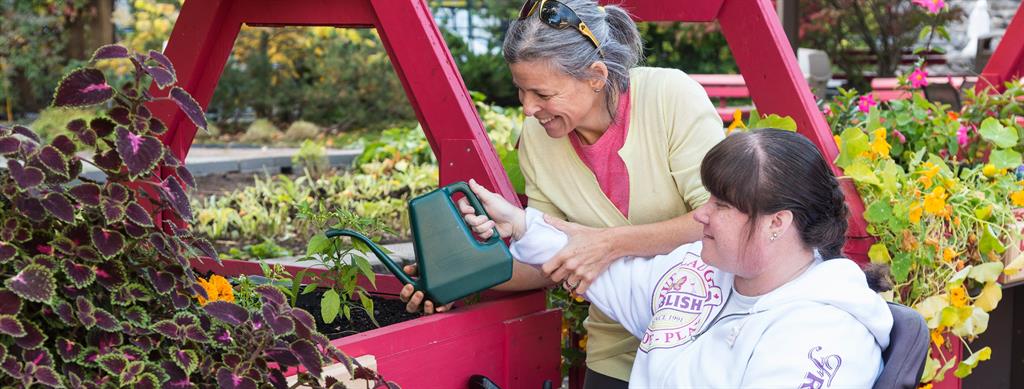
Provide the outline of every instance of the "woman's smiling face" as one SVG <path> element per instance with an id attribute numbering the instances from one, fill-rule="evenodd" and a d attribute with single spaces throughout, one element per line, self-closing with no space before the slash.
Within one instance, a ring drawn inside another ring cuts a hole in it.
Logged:
<path id="1" fill-rule="evenodd" d="M 519 98 L 523 106 L 525 115 L 536 118 L 545 129 L 547 134 L 553 138 L 560 138 L 582 125 L 584 121 L 603 101 L 602 94 L 594 92 L 590 82 L 577 79 L 554 68 L 545 61 L 536 60 L 516 63 L 509 65 L 515 86 L 518 90 Z"/>

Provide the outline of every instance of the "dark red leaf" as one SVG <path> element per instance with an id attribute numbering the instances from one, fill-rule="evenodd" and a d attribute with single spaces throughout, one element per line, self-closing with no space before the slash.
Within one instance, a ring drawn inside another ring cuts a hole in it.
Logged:
<path id="1" fill-rule="evenodd" d="M 54 388 L 64 387 L 56 371 L 50 366 L 39 366 L 34 373 L 35 380 L 40 384 Z"/>
<path id="2" fill-rule="evenodd" d="M 68 192 L 75 200 L 82 204 L 89 206 L 98 206 L 100 203 L 100 187 L 93 183 L 84 183 L 68 189 Z"/>
<path id="3" fill-rule="evenodd" d="M 131 222 L 129 222 L 124 224 L 125 231 L 128 236 L 132 238 L 141 238 L 146 236 L 147 230 L 143 227 Z"/>
<path id="4" fill-rule="evenodd" d="M 94 315 L 96 319 L 96 326 L 105 331 L 112 332 L 118 332 L 122 331 L 122 327 L 115 317 L 108 312 L 102 309 L 96 309 Z"/>
<path id="5" fill-rule="evenodd" d="M 303 328 L 307 334 L 308 333 L 315 331 L 315 321 L 313 317 L 306 311 L 302 309 L 298 308 L 291 308 L 291 314 L 292 318 L 296 321 L 296 330 L 298 333 L 300 328 Z"/>
<path id="6" fill-rule="evenodd" d="M 167 128 L 163 121 L 154 117 L 149 119 L 149 128 L 150 132 L 157 135 L 162 134 L 166 132 Z"/>
<path id="7" fill-rule="evenodd" d="M 197 325 L 190 325 L 183 328 L 184 337 L 189 340 L 196 342 L 208 342 L 210 339 L 202 329 Z"/>
<path id="8" fill-rule="evenodd" d="M 177 309 L 186 309 L 192 305 L 192 297 L 181 293 L 182 292 L 175 291 L 171 296 L 172 305 Z"/>
<path id="9" fill-rule="evenodd" d="M 226 368 L 219 368 L 216 375 L 218 386 L 223 389 L 254 389 L 257 387 L 255 381 L 247 377 L 237 375 Z"/>
<path id="10" fill-rule="evenodd" d="M 112 225 L 119 222 L 124 218 L 125 210 L 122 205 L 108 198 L 104 198 L 102 201 L 102 211 L 107 225 Z"/>
<path id="11" fill-rule="evenodd" d="M 116 183 L 111 183 L 106 186 L 106 191 L 109 198 L 119 203 L 125 203 L 128 199 L 128 195 L 129 191 L 126 187 L 120 184 Z"/>
<path id="12" fill-rule="evenodd" d="M 21 195 L 15 198 L 15 205 L 21 214 L 33 221 L 40 222 L 46 219 L 46 212 L 40 200 L 35 198 Z M 20 239 L 16 234 L 15 240 L 23 241 Z M 20 228 L 18 232 L 23 231 L 28 231 Z"/>
<path id="13" fill-rule="evenodd" d="M 176 168 L 176 172 L 179 178 L 181 178 L 186 187 L 191 188 L 196 188 L 196 182 L 193 176 L 189 170 L 183 166 L 179 166 Z"/>
<path id="14" fill-rule="evenodd" d="M 124 125 L 128 125 L 131 123 L 130 116 L 130 112 L 126 107 L 117 106 L 108 111 L 108 116 L 112 119 L 118 124 Z"/>
<path id="15" fill-rule="evenodd" d="M 213 245 L 209 241 L 205 239 L 200 238 L 196 239 L 191 243 L 193 247 L 200 251 L 202 254 L 210 258 L 217 260 L 220 259 Z"/>
<path id="16" fill-rule="evenodd" d="M 172 63 L 163 53 L 153 50 L 152 50 L 147 54 L 149 54 L 149 58 L 153 60 L 158 63 L 174 75 L 175 71 Z"/>
<path id="17" fill-rule="evenodd" d="M 97 49 L 94 53 L 92 57 L 91 61 L 95 61 L 104 59 L 127 58 L 129 54 L 128 50 L 126 47 L 118 45 L 104 45 Z"/>
<path id="18" fill-rule="evenodd" d="M 81 345 L 69 339 L 61 337 L 56 340 L 55 343 L 59 356 L 66 362 L 73 362 L 81 353 L 83 349 Z"/>
<path id="19" fill-rule="evenodd" d="M 110 257 L 119 253 L 122 249 L 124 245 L 124 238 L 121 233 L 113 230 L 107 230 L 97 226 L 92 228 L 91 233 L 92 240 L 99 253 L 105 257 Z"/>
<path id="20" fill-rule="evenodd" d="M 49 270 L 42 266 L 37 264 L 33 264 L 25 267 L 15 276 L 4 281 L 7 288 L 22 298 L 31 301 L 43 303 L 47 303 L 53 298 L 56 287 L 55 280 Z"/>
<path id="21" fill-rule="evenodd" d="M 285 316 L 278 315 L 276 312 L 276 308 L 266 303 L 262 308 L 263 315 L 267 325 L 271 328 L 275 335 L 282 336 L 292 333 L 295 329 L 295 325 L 292 319 Z"/>
<path id="22" fill-rule="evenodd" d="M 143 118 L 136 117 L 133 122 L 132 131 L 142 134 L 146 134 L 148 131 L 148 126 L 149 122 L 147 119 Z"/>
<path id="23" fill-rule="evenodd" d="M 187 374 L 172 361 L 163 361 L 159 364 L 167 376 L 168 381 L 164 383 L 164 389 L 182 389 L 191 388 L 192 385 Z"/>
<path id="24" fill-rule="evenodd" d="M 14 343 L 23 349 L 30 350 L 39 348 L 47 338 L 47 336 L 41 332 L 37 326 L 33 322 L 29 321 L 24 323 L 25 335 L 16 338 Z"/>
<path id="25" fill-rule="evenodd" d="M 96 275 L 91 266 L 77 264 L 70 259 L 65 259 L 63 263 L 63 269 L 65 273 L 74 285 L 79 288 L 83 288 L 94 282 Z"/>
<path id="26" fill-rule="evenodd" d="M 313 344 L 308 341 L 303 339 L 299 339 L 290 344 L 290 348 L 296 357 L 307 370 L 315 376 L 319 377 L 322 372 L 322 367 L 323 361 L 319 352 Z"/>
<path id="27" fill-rule="evenodd" d="M 0 315 L 0 333 L 2 333 L 16 338 L 26 335 L 25 327 L 22 324 L 14 315 Z"/>
<path id="28" fill-rule="evenodd" d="M 7 161 L 7 166 L 12 178 L 13 178 L 19 187 L 20 190 L 28 190 L 42 183 L 44 176 L 42 170 L 35 167 L 23 167 L 19 161 L 11 159 Z"/>
<path id="29" fill-rule="evenodd" d="M 98 154 L 93 157 L 93 161 L 96 166 L 105 171 L 111 173 L 120 173 L 123 167 L 123 164 L 116 150 L 112 149 L 100 154 Z"/>
<path id="30" fill-rule="evenodd" d="M 163 182 L 159 192 L 162 199 L 171 206 L 171 207 L 180 218 L 187 222 L 192 222 L 192 212 L 187 195 L 177 180 L 172 177 L 167 177 Z"/>
<path id="31" fill-rule="evenodd" d="M 53 99 L 54 106 L 63 107 L 75 107 L 90 106 L 102 103 L 108 100 L 114 96 L 114 90 L 108 85 L 102 72 L 93 68 L 82 68 L 71 72 L 60 82 Z"/>
<path id="32" fill-rule="evenodd" d="M 87 246 L 80 246 L 75 249 L 75 256 L 85 261 L 93 262 L 99 259 L 98 253 L 92 248 Z"/>
<path id="33" fill-rule="evenodd" d="M 287 302 L 285 295 L 276 287 L 264 284 L 257 287 L 255 291 L 261 295 L 263 303 L 277 306 L 283 305 Z"/>
<path id="34" fill-rule="evenodd" d="M 42 200 L 42 204 L 51 215 L 67 223 L 74 223 L 75 217 L 74 208 L 70 201 L 63 195 L 59 193 L 50 193 Z"/>
<path id="35" fill-rule="evenodd" d="M 5 263 L 9 261 L 14 258 L 17 253 L 16 247 L 12 245 L 5 242 L 0 242 L 0 263 Z"/>
<path id="36" fill-rule="evenodd" d="M 138 389 L 155 389 L 161 387 L 159 379 L 152 373 L 147 372 L 143 373 L 139 372 L 142 373 L 138 375 L 133 384 L 133 388 Z M 140 362 L 138 366 L 143 366 Z"/>
<path id="37" fill-rule="evenodd" d="M 14 315 L 19 312 L 22 304 L 20 298 L 12 292 L 5 290 L 0 290 L 0 315 Z"/>
<path id="38" fill-rule="evenodd" d="M 130 132 L 126 129 L 122 127 L 117 127 L 117 139 L 116 143 L 118 152 L 128 168 L 129 175 L 134 178 L 151 171 L 162 156 L 163 152 L 163 145 L 158 139 L 151 136 L 140 136 Z"/>
<path id="39" fill-rule="evenodd" d="M 97 282 L 109 290 L 115 289 L 121 286 L 125 281 L 124 269 L 116 262 L 111 262 L 107 261 L 96 265 L 96 272 Z"/>
<path id="40" fill-rule="evenodd" d="M 54 146 L 47 145 L 40 150 L 37 156 L 40 162 L 52 172 L 62 177 L 68 177 L 68 164 L 65 156 Z"/>
<path id="41" fill-rule="evenodd" d="M 20 125 L 16 125 L 12 127 L 12 133 L 21 135 L 33 141 L 37 144 L 41 143 L 41 140 L 38 134 L 26 127 Z"/>
<path id="42" fill-rule="evenodd" d="M 179 87 L 175 87 L 170 90 L 169 96 L 190 119 L 197 127 L 205 130 L 207 127 L 207 122 L 203 110 L 187 91 Z"/>
<path id="43" fill-rule="evenodd" d="M 281 365 L 290 366 L 298 365 L 300 363 L 294 355 L 290 349 L 282 348 L 273 348 L 266 351 L 268 356 Z"/>
<path id="44" fill-rule="evenodd" d="M 97 358 L 97 362 L 103 370 L 107 371 L 111 375 L 119 376 L 127 366 L 128 362 L 126 358 L 119 354 L 110 353 L 112 354 L 101 355 Z"/>
<path id="45" fill-rule="evenodd" d="M 144 105 L 139 105 L 136 110 L 136 116 L 144 119 L 148 119 L 152 117 L 152 114 L 150 110 Z"/>
<path id="46" fill-rule="evenodd" d="M 171 273 L 163 271 L 158 271 L 151 275 L 151 282 L 158 293 L 165 294 L 171 291 L 175 285 L 175 281 L 174 277 Z"/>
<path id="47" fill-rule="evenodd" d="M 66 325 L 71 325 L 75 323 L 74 309 L 68 302 L 62 301 L 54 305 L 54 311 L 57 315 L 60 320 Z"/>
<path id="48" fill-rule="evenodd" d="M 5 373 L 13 378 L 18 379 L 22 378 L 22 364 L 15 357 L 11 356 L 7 356 L 7 357 L 0 366 L 4 373 Z"/>
<path id="49" fill-rule="evenodd" d="M 102 138 L 107 136 L 113 132 L 116 125 L 114 122 L 107 118 L 102 117 L 98 117 L 91 120 L 89 126 L 96 134 L 98 137 Z"/>
<path id="50" fill-rule="evenodd" d="M 248 321 L 250 317 L 248 312 L 243 308 L 235 304 L 223 301 L 211 301 L 202 307 L 207 311 L 210 315 L 219 320 L 234 326 L 238 326 Z"/>
<path id="51" fill-rule="evenodd" d="M 2 136 L 0 139 L 0 155 L 5 155 L 14 153 L 18 151 L 20 147 L 21 143 L 16 137 L 12 136 Z"/>
<path id="52" fill-rule="evenodd" d="M 58 149 L 65 157 L 69 157 L 73 156 L 76 151 L 77 147 L 73 141 L 65 134 L 60 134 L 53 139 L 50 144 Z"/>
<path id="53" fill-rule="evenodd" d="M 154 66 L 145 67 L 146 72 L 150 75 L 157 84 L 157 85 L 161 90 L 171 85 L 176 81 L 174 75 L 167 70 L 162 67 Z"/>
<path id="54" fill-rule="evenodd" d="M 145 210 L 142 206 L 135 202 L 129 202 L 125 209 L 125 213 L 129 220 L 140 226 L 147 227 L 154 227 L 154 223 L 148 211 Z"/>
<path id="55" fill-rule="evenodd" d="M 171 321 L 167 320 L 163 320 L 154 324 L 152 328 L 155 331 L 168 338 L 179 340 L 183 337 L 181 335 L 179 332 L 179 326 Z"/>

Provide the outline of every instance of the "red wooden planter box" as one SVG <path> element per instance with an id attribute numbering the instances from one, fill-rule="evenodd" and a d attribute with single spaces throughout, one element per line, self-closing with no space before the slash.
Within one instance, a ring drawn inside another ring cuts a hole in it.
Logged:
<path id="1" fill-rule="evenodd" d="M 379 375 L 406 388 L 464 388 L 472 374 L 485 375 L 503 388 L 541 388 L 545 380 L 551 380 L 553 387 L 560 386 L 560 309 L 547 309 L 543 290 L 519 293 L 484 293 L 480 303 L 459 307 L 447 313 L 431 315 L 334 340 L 332 344 L 353 357 L 369 354 L 375 355 Z M 224 260 L 222 266 L 211 260 L 192 262 L 198 272 L 212 271 L 226 277 L 263 274 L 257 262 Z M 396 297 L 403 284 L 392 276 L 379 274 L 376 278 L 377 290 L 367 283 L 362 286 L 378 295 Z M 293 275 L 304 268 L 293 266 L 285 266 Z M 318 273 L 323 270 L 308 269 Z"/>

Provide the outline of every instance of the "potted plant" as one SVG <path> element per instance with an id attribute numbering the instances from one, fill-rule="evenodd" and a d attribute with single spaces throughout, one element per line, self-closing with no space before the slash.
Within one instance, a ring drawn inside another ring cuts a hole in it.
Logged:
<path id="1" fill-rule="evenodd" d="M 885 297 L 917 309 L 925 318 L 931 331 L 933 351 L 927 362 L 921 384 L 939 383 L 951 370 L 958 379 L 969 375 L 979 362 L 990 358 L 990 348 L 972 349 L 969 342 L 987 329 L 989 312 L 996 308 L 1002 296 L 1000 277 L 1019 271 L 1024 260 L 1003 261 L 1007 246 L 1021 240 L 1014 209 L 1024 205 L 1024 182 L 1019 175 L 1022 147 L 1019 116 L 1022 109 L 1017 100 L 1022 93 L 1020 82 L 1008 83 L 1005 93 L 968 93 L 962 111 L 952 111 L 915 93 L 910 99 L 877 103 L 867 95 L 859 97 L 855 91 L 845 91 L 826 108 L 840 153 L 835 163 L 855 182 L 868 207 L 863 216 L 869 224 L 867 231 L 878 239 L 868 252 L 872 263 L 889 266 L 893 287 Z"/>
<path id="2" fill-rule="evenodd" d="M 5 284 L 0 289 L 0 382 L 3 386 L 97 387 L 112 386 L 153 387 L 208 387 L 255 388 L 258 384 L 287 388 L 285 373 L 299 366 L 306 370 L 296 375 L 297 382 L 313 387 L 337 386 L 337 382 L 318 380 L 324 361 L 336 360 L 350 365 L 352 361 L 314 330 L 312 315 L 288 305 L 284 295 L 270 286 L 253 288 L 256 303 L 249 309 L 225 300 L 213 284 L 197 282 L 189 260 L 217 257 L 210 244 L 158 216 L 167 211 L 186 221 L 192 218 L 185 188 L 192 183 L 191 176 L 156 137 L 167 127 L 150 113 L 146 103 L 161 100 L 174 102 L 200 127 L 206 126 L 201 109 L 186 91 L 176 86 L 173 65 L 160 53 L 138 54 L 114 45 L 98 49 L 87 67 L 71 71 L 56 88 L 53 104 L 58 107 L 108 106 L 104 114 L 90 121 L 74 120 L 66 125 L 70 135 L 58 135 L 48 144 L 26 127 L 0 128 L 0 154 L 6 158 L 6 170 L 0 171 L 0 271 Z M 129 61 L 134 71 L 119 86 L 111 85 L 95 64 L 107 60 Z M 81 176 L 85 162 L 103 171 L 107 180 L 95 181 Z M 175 175 L 161 180 L 154 172 L 158 165 L 174 170 Z M 152 82 L 158 88 L 145 92 L 144 88 Z"/>

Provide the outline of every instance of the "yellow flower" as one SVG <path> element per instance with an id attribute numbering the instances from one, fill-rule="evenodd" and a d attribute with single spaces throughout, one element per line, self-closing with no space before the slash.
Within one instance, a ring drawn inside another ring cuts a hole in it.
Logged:
<path id="1" fill-rule="evenodd" d="M 923 384 L 918 387 L 917 389 L 933 389 L 933 384 L 931 383 L 926 383 L 928 384 Z"/>
<path id="2" fill-rule="evenodd" d="M 998 172 L 998 169 L 992 164 L 985 164 L 982 170 L 983 174 L 987 177 L 991 177 L 995 176 Z"/>
<path id="3" fill-rule="evenodd" d="M 218 301 L 235 302 L 232 285 L 224 277 L 217 275 L 212 275 L 208 281 L 202 278 L 198 278 L 197 282 L 201 285 L 208 295 L 209 299 L 204 298 L 198 295 L 196 296 L 201 306 L 209 302 L 214 301 Z"/>
<path id="4" fill-rule="evenodd" d="M 582 296 L 576 295 L 574 299 L 577 303 L 581 303 L 585 301 L 584 300 Z"/>
<path id="5" fill-rule="evenodd" d="M 940 347 L 944 344 L 945 340 L 942 334 L 942 327 L 930 330 L 930 335 L 932 342 L 937 346 L 935 347 Z"/>
<path id="6" fill-rule="evenodd" d="M 923 209 L 922 205 L 920 203 L 916 203 L 911 206 L 909 212 L 909 220 L 914 224 L 919 224 L 922 215 Z"/>
<path id="7" fill-rule="evenodd" d="M 746 129 L 747 128 L 742 119 L 742 113 L 740 109 L 736 109 L 733 114 L 733 119 L 732 123 L 728 126 L 726 134 L 729 134 L 737 128 L 742 128 Z"/>
<path id="8" fill-rule="evenodd" d="M 873 131 L 873 135 L 874 139 L 870 142 L 870 148 L 876 155 L 884 157 L 889 156 L 889 154 L 891 147 L 886 140 L 886 136 L 887 132 L 885 128 L 879 128 Z"/>
<path id="9" fill-rule="evenodd" d="M 1020 207 L 1024 207 L 1024 190 L 1020 191 L 1016 191 L 1011 194 L 1011 200 L 1013 205 L 1016 206 Z"/>
<path id="10" fill-rule="evenodd" d="M 584 335 L 579 341 L 578 344 L 581 350 L 586 350 L 586 348 L 588 340 L 588 335 Z"/>
<path id="11" fill-rule="evenodd" d="M 833 138 L 837 148 L 841 148 L 842 144 L 842 141 L 839 135 L 834 135 Z"/>
<path id="12" fill-rule="evenodd" d="M 949 295 L 950 304 L 955 307 L 964 307 L 968 304 L 968 299 L 966 290 L 963 285 L 960 285 L 951 289 Z"/>
<path id="13" fill-rule="evenodd" d="M 933 184 L 932 179 L 939 173 L 940 167 L 935 165 L 930 162 L 925 162 L 922 166 L 921 177 L 917 180 L 923 184 L 925 189 L 929 189 Z"/>
<path id="14" fill-rule="evenodd" d="M 935 188 L 932 192 L 925 196 L 924 204 L 925 212 L 930 214 L 937 215 L 941 213 L 945 210 L 946 206 L 945 200 L 947 196 L 945 192 L 945 188 L 941 186 Z"/>
<path id="15" fill-rule="evenodd" d="M 947 247 L 942 252 L 942 260 L 948 263 L 957 255 L 956 251 L 951 248 Z"/>

